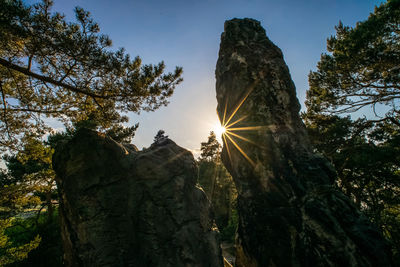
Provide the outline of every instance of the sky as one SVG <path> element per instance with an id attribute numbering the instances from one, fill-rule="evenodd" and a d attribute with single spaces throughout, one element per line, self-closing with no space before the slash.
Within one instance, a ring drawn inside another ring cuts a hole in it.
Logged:
<path id="1" fill-rule="evenodd" d="M 234 18 L 252 18 L 260 21 L 270 39 L 281 48 L 297 89 L 297 96 L 304 110 L 305 93 L 308 88 L 308 73 L 315 68 L 322 52 L 326 52 L 326 39 L 335 33 L 334 27 L 341 20 L 345 25 L 354 26 L 357 21 L 365 20 L 375 7 L 384 1 L 376 0 L 225 0 L 67 0 L 55 0 L 54 10 L 66 15 L 68 21 L 74 20 L 73 7 L 79 6 L 90 12 L 95 21 L 99 23 L 102 33 L 107 34 L 113 41 L 113 49 L 124 47 L 132 57 L 140 56 L 145 64 L 155 64 L 163 60 L 169 71 L 174 70 L 175 66 L 183 66 L 183 82 L 176 88 L 169 105 L 150 113 L 130 114 L 129 126 L 139 122 L 139 128 L 132 143 L 141 148 L 150 146 L 157 131 L 162 128 L 169 137 L 179 145 L 188 149 L 198 155 L 200 143 L 206 141 L 209 134 L 218 124 L 216 109 L 217 104 L 215 90 L 215 68 L 218 56 L 220 38 L 225 21 Z M 38 1 L 25 0 L 29 5 Z"/>

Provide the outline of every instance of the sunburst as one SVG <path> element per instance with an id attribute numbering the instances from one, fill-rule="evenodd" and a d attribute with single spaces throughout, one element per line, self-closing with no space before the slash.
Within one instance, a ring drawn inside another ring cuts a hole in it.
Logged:
<path id="1" fill-rule="evenodd" d="M 234 146 L 253 167 L 255 166 L 255 163 L 239 145 L 235 140 L 236 138 L 249 143 L 256 145 L 254 142 L 249 139 L 242 136 L 236 132 L 245 131 L 250 131 L 259 130 L 265 128 L 262 126 L 256 126 L 236 127 L 232 127 L 245 119 L 249 116 L 243 116 L 236 120 L 231 122 L 234 117 L 253 90 L 255 86 L 253 84 L 250 88 L 230 115 L 227 114 L 227 108 L 228 104 L 226 100 L 224 110 L 222 121 L 218 114 L 219 119 L 221 124 L 220 128 L 224 130 L 221 131 L 223 141 L 226 147 L 229 159 L 231 160 L 231 151 L 229 146 L 229 142 Z"/>
<path id="2" fill-rule="evenodd" d="M 226 131 L 226 130 L 227 129 L 220 124 L 218 123 L 214 125 L 213 130 L 217 137 L 219 137 L 223 135 Z"/>

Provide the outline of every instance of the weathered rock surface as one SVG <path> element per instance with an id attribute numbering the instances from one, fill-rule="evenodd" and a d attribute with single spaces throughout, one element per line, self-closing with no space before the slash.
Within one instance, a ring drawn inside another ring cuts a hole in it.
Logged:
<path id="1" fill-rule="evenodd" d="M 237 266 L 391 266 L 390 253 L 384 240 L 379 233 L 342 193 L 338 192 L 333 185 L 336 174 L 327 160 L 313 153 L 303 124 L 299 116 L 300 105 L 296 97 L 295 87 L 283 58 L 282 51 L 269 40 L 259 22 L 251 19 L 233 19 L 225 23 L 225 29 L 222 35 L 216 73 L 217 85 L 218 114 L 230 130 L 225 136 L 222 160 L 232 175 L 238 190 L 239 223 L 237 245 Z"/>
<path id="2" fill-rule="evenodd" d="M 80 130 L 71 141 L 56 150 L 53 160 L 54 169 L 57 174 L 57 182 L 61 198 L 60 210 L 62 221 L 62 236 L 64 245 L 66 266 L 132 266 L 136 267 L 149 266 L 224 266 L 221 251 L 210 215 L 210 205 L 203 191 L 196 187 L 197 175 L 197 168 L 191 153 L 166 138 L 142 152 L 132 147 L 121 145 L 108 138 L 89 130 Z"/>

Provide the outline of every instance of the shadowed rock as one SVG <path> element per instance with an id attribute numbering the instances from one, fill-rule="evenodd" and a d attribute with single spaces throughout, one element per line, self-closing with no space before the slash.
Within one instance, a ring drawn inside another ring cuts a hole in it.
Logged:
<path id="1" fill-rule="evenodd" d="M 390 266 L 391 262 L 388 248 L 383 238 L 364 216 L 352 205 L 350 200 L 333 186 L 336 174 L 327 160 L 313 153 L 305 128 L 299 116 L 300 105 L 296 97 L 295 87 L 283 58 L 282 51 L 269 40 L 259 22 L 251 19 L 233 19 L 225 23 L 225 30 L 221 37 L 221 42 L 216 71 L 217 110 L 221 120 L 229 130 L 224 137 L 222 160 L 233 177 L 238 190 L 238 201 L 239 221 L 237 245 L 237 266 Z"/>
<path id="2" fill-rule="evenodd" d="M 57 175 L 57 182 L 60 194 L 60 212 L 62 220 L 62 235 L 65 253 L 64 258 L 67 266 L 132 266 L 136 267 L 147 266 L 223 266 L 221 252 L 211 220 L 209 203 L 203 191 L 196 187 L 197 177 L 197 168 L 191 153 L 167 138 L 147 149 L 138 153 L 135 147 L 123 146 L 110 139 L 90 130 L 80 130 L 71 141 L 56 150 L 53 160 L 54 169 Z"/>

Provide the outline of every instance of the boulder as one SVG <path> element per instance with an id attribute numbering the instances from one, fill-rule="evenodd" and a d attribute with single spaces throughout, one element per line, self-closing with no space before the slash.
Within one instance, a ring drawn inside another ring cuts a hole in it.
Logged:
<path id="1" fill-rule="evenodd" d="M 222 35 L 216 73 L 217 110 L 222 124 L 228 129 L 223 136 L 224 144 L 222 154 L 222 161 L 232 175 L 238 191 L 238 207 L 239 219 L 236 262 L 238 266 L 391 266 L 390 251 L 384 239 L 379 232 L 334 185 L 336 174 L 330 163 L 324 158 L 314 153 L 309 141 L 305 128 L 299 116 L 300 105 L 296 96 L 295 87 L 283 58 L 281 50 L 268 39 L 264 30 L 258 21 L 251 19 L 233 19 L 226 22 Z"/>
<path id="2" fill-rule="evenodd" d="M 56 149 L 53 159 L 53 167 L 57 175 L 56 179 L 60 196 L 60 212 L 62 224 L 62 236 L 64 248 L 64 258 L 66 266 L 132 266 L 136 267 L 147 266 L 224 266 L 216 230 L 211 218 L 210 204 L 202 190 L 196 186 L 197 178 L 197 166 L 191 153 L 177 145 L 169 139 L 162 140 L 143 151 L 137 151 L 136 147 L 120 145 L 111 139 L 91 130 L 81 129 L 70 141 Z"/>

